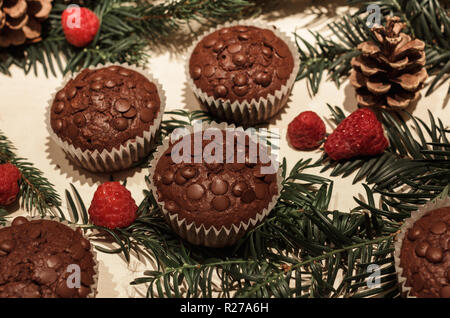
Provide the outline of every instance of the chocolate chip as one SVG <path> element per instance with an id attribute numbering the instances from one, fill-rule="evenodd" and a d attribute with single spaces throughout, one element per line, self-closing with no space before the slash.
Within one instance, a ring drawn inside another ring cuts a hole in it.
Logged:
<path id="1" fill-rule="evenodd" d="M 53 283 L 58 278 L 57 274 L 54 269 L 48 268 L 37 268 L 35 273 L 34 274 L 36 281 L 40 283 L 40 284 L 47 285 L 47 286 Z"/>
<path id="2" fill-rule="evenodd" d="M 25 217 L 19 216 L 20 217 L 16 217 L 11 224 L 14 228 L 14 226 L 19 226 L 23 224 L 29 223 L 29 222 Z"/>
<path id="3" fill-rule="evenodd" d="M 238 37 L 239 40 L 246 41 L 250 39 L 250 38 L 249 34 L 243 33 L 241 34 L 239 34 Z"/>
<path id="4" fill-rule="evenodd" d="M 241 97 L 246 95 L 249 91 L 249 86 L 235 86 L 233 87 L 233 91 L 237 96 Z"/>
<path id="5" fill-rule="evenodd" d="M 129 81 L 126 81 L 126 86 L 131 89 L 136 87 L 136 85 L 135 81 L 131 80 L 127 80 Z"/>
<path id="6" fill-rule="evenodd" d="M 269 184 L 273 182 L 276 182 L 276 178 L 277 179 L 275 174 L 268 174 L 264 176 L 264 182 Z"/>
<path id="7" fill-rule="evenodd" d="M 118 84 L 115 81 L 110 79 L 111 80 L 108 80 L 105 82 L 105 86 L 108 88 L 113 88 Z"/>
<path id="8" fill-rule="evenodd" d="M 194 178 L 197 174 L 197 169 L 193 167 L 189 166 L 188 166 L 181 169 L 181 174 L 184 178 L 189 179 Z"/>
<path id="9" fill-rule="evenodd" d="M 412 241 L 414 241 L 422 236 L 422 231 L 420 227 L 418 226 L 414 226 L 413 228 L 408 231 L 408 233 L 407 237 Z"/>
<path id="10" fill-rule="evenodd" d="M 54 104 L 54 112 L 57 114 L 61 113 L 64 110 L 65 106 L 64 102 L 63 101 L 59 101 Z"/>
<path id="11" fill-rule="evenodd" d="M 131 75 L 131 72 L 123 68 L 122 67 L 119 71 L 119 74 L 125 77 L 127 77 Z"/>
<path id="12" fill-rule="evenodd" d="M 244 191 L 241 197 L 241 201 L 245 203 L 250 203 L 254 201 L 256 197 L 256 195 L 254 191 L 251 189 L 247 189 L 249 190 Z"/>
<path id="13" fill-rule="evenodd" d="M 178 205 L 173 201 L 169 201 L 165 203 L 165 208 L 170 212 L 176 212 L 178 209 Z"/>
<path id="14" fill-rule="evenodd" d="M 60 131 L 63 127 L 63 123 L 61 119 L 58 119 L 54 121 L 52 127 L 56 133 Z"/>
<path id="15" fill-rule="evenodd" d="M 265 56 L 270 58 L 273 55 L 272 48 L 264 45 L 262 48 L 262 52 Z"/>
<path id="16" fill-rule="evenodd" d="M 162 183 L 166 185 L 170 185 L 173 181 L 174 177 L 174 172 L 170 170 L 168 170 L 163 174 L 162 179 Z"/>
<path id="17" fill-rule="evenodd" d="M 86 250 L 89 250 L 91 246 L 89 241 L 87 239 L 83 238 L 81 238 L 80 243 L 82 247 Z"/>
<path id="18" fill-rule="evenodd" d="M 193 200 L 197 200 L 201 199 L 205 192 L 204 188 L 199 184 L 194 183 L 188 187 L 186 191 L 187 197 Z"/>
<path id="19" fill-rule="evenodd" d="M 233 77 L 233 83 L 238 86 L 243 86 L 247 84 L 248 82 L 248 78 L 245 74 L 241 73 L 239 73 Z"/>
<path id="20" fill-rule="evenodd" d="M 218 211 L 223 211 L 227 209 L 230 205 L 230 199 L 226 196 L 216 196 L 212 201 L 212 207 Z"/>
<path id="21" fill-rule="evenodd" d="M 290 55 L 290 51 L 286 44 L 279 40 L 277 45 L 274 48 L 278 56 L 282 57 L 283 58 L 287 57 Z"/>
<path id="22" fill-rule="evenodd" d="M 268 190 L 268 186 L 264 183 L 256 183 L 255 186 L 255 190 L 256 198 L 262 200 L 267 197 Z"/>
<path id="23" fill-rule="evenodd" d="M 229 46 L 228 47 L 228 52 L 231 52 L 229 53 L 234 54 L 240 52 L 242 48 L 242 45 L 238 43 L 234 44 L 233 44 Z"/>
<path id="24" fill-rule="evenodd" d="M 59 91 L 56 95 L 56 99 L 59 100 L 64 100 L 66 98 L 66 94 L 64 90 Z"/>
<path id="25" fill-rule="evenodd" d="M 441 248 L 437 247 L 429 247 L 426 252 L 426 254 L 425 256 L 427 260 L 433 263 L 438 263 L 442 261 L 443 257 L 443 252 Z"/>
<path id="26" fill-rule="evenodd" d="M 13 250 L 15 246 L 15 242 L 12 240 L 5 240 L 0 243 L 0 250 L 1 250 L 8 253 L 12 251 Z"/>
<path id="27" fill-rule="evenodd" d="M 228 190 L 228 186 L 229 186 L 227 181 L 220 179 L 214 179 L 211 184 L 210 186 L 211 190 L 214 194 L 219 195 L 225 194 Z"/>
<path id="28" fill-rule="evenodd" d="M 206 38 L 203 42 L 204 47 L 207 48 L 213 47 L 216 44 L 217 40 L 215 38 L 210 36 L 211 37 Z"/>
<path id="29" fill-rule="evenodd" d="M 91 81 L 94 82 L 96 82 L 103 81 L 104 77 L 100 74 L 96 74 L 92 77 Z"/>
<path id="30" fill-rule="evenodd" d="M 257 74 L 255 78 L 255 82 L 259 84 L 264 87 L 266 87 L 272 82 L 272 78 L 270 74 L 263 72 L 261 72 Z"/>
<path id="31" fill-rule="evenodd" d="M 103 87 L 103 82 L 99 81 L 95 81 L 97 82 L 93 82 L 90 86 L 90 89 L 95 90 L 93 91 L 98 91 L 102 89 Z"/>
<path id="32" fill-rule="evenodd" d="M 137 113 L 136 109 L 133 107 L 131 107 L 127 112 L 123 114 L 124 117 L 130 119 L 134 118 L 135 116 L 136 118 Z"/>
<path id="33" fill-rule="evenodd" d="M 217 85 L 214 90 L 214 93 L 217 98 L 222 98 L 226 97 L 228 93 L 228 89 L 223 85 L 219 84 L 221 85 Z"/>
<path id="34" fill-rule="evenodd" d="M 74 296 L 77 291 L 78 290 L 74 288 L 70 288 L 67 283 L 66 279 L 63 279 L 59 281 L 56 287 L 56 293 L 61 297 L 66 298 L 70 298 Z"/>
<path id="35" fill-rule="evenodd" d="M 215 73 L 215 67 L 213 65 L 209 64 L 204 67 L 204 74 L 206 77 L 210 77 L 214 75 Z"/>
<path id="36" fill-rule="evenodd" d="M 53 256 L 49 256 L 46 262 L 48 267 L 51 268 L 57 269 L 61 266 L 63 262 L 60 256 L 56 255 L 51 255 Z"/>
<path id="37" fill-rule="evenodd" d="M 131 105 L 131 103 L 126 99 L 120 98 L 122 99 L 118 99 L 115 103 L 114 106 L 116 110 L 123 113 L 128 111 L 130 109 Z"/>
<path id="38" fill-rule="evenodd" d="M 242 66 L 246 64 L 247 60 L 246 56 L 244 54 L 238 53 L 239 54 L 235 54 L 232 59 L 234 64 L 238 66 Z"/>
<path id="39" fill-rule="evenodd" d="M 240 197 L 247 189 L 248 188 L 246 183 L 244 182 L 237 182 L 234 186 L 233 184 L 232 193 L 233 195 L 237 197 Z"/>
<path id="40" fill-rule="evenodd" d="M 155 100 L 149 100 L 146 105 L 146 107 L 151 109 L 152 111 L 156 111 L 158 109 L 159 105 L 159 103 Z"/>
<path id="41" fill-rule="evenodd" d="M 200 78 L 202 74 L 202 70 L 200 66 L 194 66 L 191 71 L 191 76 L 192 76 L 194 80 L 196 80 Z"/>
<path id="42" fill-rule="evenodd" d="M 140 117 L 141 121 L 145 122 L 149 122 L 154 118 L 153 113 L 153 111 L 149 108 L 142 108 L 140 111 Z"/>
<path id="43" fill-rule="evenodd" d="M 182 185 L 187 182 L 187 179 L 182 176 L 180 172 L 180 170 L 178 170 L 175 174 L 175 183 L 179 185 Z"/>
<path id="44" fill-rule="evenodd" d="M 86 120 L 85 116 L 81 113 L 76 113 L 73 119 L 73 121 L 77 127 L 81 128 L 85 126 L 86 124 Z"/>
<path id="45" fill-rule="evenodd" d="M 430 230 L 433 234 L 440 235 L 446 232 L 447 230 L 447 226 L 444 222 L 440 221 L 439 221 L 435 223 L 430 227 Z"/>
<path id="46" fill-rule="evenodd" d="M 224 42 L 223 41 L 219 41 L 214 45 L 213 50 L 216 54 L 217 53 L 221 51 L 225 46 Z"/>
<path id="47" fill-rule="evenodd" d="M 36 239 L 40 237 L 41 233 L 41 229 L 39 227 L 35 226 L 31 227 L 28 231 L 28 236 L 32 239 Z"/>
<path id="48" fill-rule="evenodd" d="M 81 298 L 85 298 L 90 294 L 91 290 L 90 288 L 84 286 L 80 286 L 82 287 L 78 288 L 78 296 Z"/>
<path id="49" fill-rule="evenodd" d="M 420 242 L 420 243 L 416 245 L 415 252 L 419 257 L 425 257 L 426 254 L 429 247 L 429 244 L 425 242 Z"/>
<path id="50" fill-rule="evenodd" d="M 122 117 L 118 117 L 120 118 L 115 118 L 112 123 L 112 125 L 116 130 L 120 131 L 124 131 L 128 126 L 128 120 Z"/>
<path id="51" fill-rule="evenodd" d="M 74 98 L 77 93 L 77 91 L 76 87 L 73 86 L 67 89 L 67 95 L 68 99 L 70 99 Z"/>
<path id="52" fill-rule="evenodd" d="M 287 66 L 281 66 L 276 69 L 276 74 L 279 79 L 284 79 L 288 78 L 291 72 L 290 68 Z"/>

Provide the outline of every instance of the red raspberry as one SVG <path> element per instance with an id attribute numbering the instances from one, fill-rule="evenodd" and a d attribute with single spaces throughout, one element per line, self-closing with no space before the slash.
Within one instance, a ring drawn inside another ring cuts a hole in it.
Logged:
<path id="1" fill-rule="evenodd" d="M 67 41 L 71 44 L 77 47 L 83 47 L 89 44 L 95 37 L 98 31 L 100 26 L 100 22 L 98 18 L 95 13 L 88 9 L 83 7 L 70 7 L 63 11 L 61 19 L 63 31 L 64 31 Z"/>
<path id="2" fill-rule="evenodd" d="M 137 206 L 129 191 L 122 185 L 118 182 L 106 182 L 100 185 L 95 193 L 88 211 L 91 219 L 94 224 L 112 229 L 126 227 L 132 224 L 136 218 Z"/>
<path id="3" fill-rule="evenodd" d="M 301 150 L 307 150 L 316 148 L 320 145 L 320 141 L 325 138 L 326 130 L 325 125 L 321 118 L 314 112 L 310 111 L 306 111 L 299 114 L 288 126 L 288 137 L 291 144 L 294 148 Z"/>
<path id="4" fill-rule="evenodd" d="M 334 160 L 347 159 L 358 156 L 371 156 L 383 153 L 390 143 L 385 136 L 383 128 L 373 111 L 367 108 L 363 108 L 357 110 L 341 122 L 335 130 L 327 139 L 324 146 L 326 153 Z"/>
<path id="5" fill-rule="evenodd" d="M 12 204 L 16 200 L 19 190 L 19 186 L 18 182 L 21 178 L 21 174 L 18 168 L 14 165 L 10 163 L 0 164 L 0 206 L 6 206 Z"/>

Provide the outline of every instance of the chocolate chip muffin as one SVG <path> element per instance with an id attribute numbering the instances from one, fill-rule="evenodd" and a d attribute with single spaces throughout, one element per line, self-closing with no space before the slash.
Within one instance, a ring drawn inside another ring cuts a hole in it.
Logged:
<path id="1" fill-rule="evenodd" d="M 201 144 L 201 158 L 195 153 L 194 144 L 195 138 L 202 139 L 204 132 L 197 132 L 190 135 L 192 150 L 189 156 L 192 160 L 179 160 L 174 157 L 178 151 L 180 140 L 170 145 L 167 144 L 164 150 L 158 149 L 159 154 L 152 163 L 151 176 L 155 196 L 162 205 L 166 218 L 178 234 L 192 243 L 209 246 L 220 247 L 233 244 L 251 228 L 262 221 L 274 205 L 279 194 L 280 188 L 277 165 L 267 159 L 261 152 L 253 157 L 251 143 L 255 144 L 253 150 L 257 149 L 256 144 L 248 137 L 241 140 L 237 137 L 245 132 L 237 132 L 231 139 L 226 139 L 226 132 L 221 130 L 222 140 L 203 140 Z M 209 159 L 203 151 L 210 150 L 215 147 L 215 153 L 221 149 L 221 154 Z"/>
<path id="2" fill-rule="evenodd" d="M 97 266 L 89 241 L 82 236 L 81 231 L 76 231 L 61 223 L 47 219 L 32 220 L 22 217 L 16 217 L 10 226 L 0 228 L 0 298 L 79 298 L 94 297 L 97 278 Z M 79 279 L 75 277 L 78 269 Z"/>
<path id="3" fill-rule="evenodd" d="M 239 124 L 247 124 L 265 121 L 277 113 L 286 103 L 288 96 L 298 70 L 298 56 L 289 39 L 274 29 L 263 28 L 247 25 L 236 25 L 218 29 L 205 36 L 195 45 L 190 56 L 188 76 L 195 94 L 206 107 L 217 117 Z"/>
<path id="4" fill-rule="evenodd" d="M 51 130 L 57 141 L 77 164 L 89 170 L 97 172 L 113 171 L 128 168 L 145 157 L 151 149 L 152 140 L 159 126 L 164 108 L 164 96 L 158 84 L 136 70 L 117 65 L 93 69 L 85 69 L 65 84 L 63 88 L 56 93 L 51 105 L 49 123 Z"/>
<path id="5" fill-rule="evenodd" d="M 406 277 L 406 281 L 405 285 L 411 288 L 410 295 L 421 298 L 450 298 L 450 207 L 443 207 L 429 212 L 416 221 L 407 231 L 402 244 L 400 255 L 400 266 L 403 270 L 402 276 Z"/>

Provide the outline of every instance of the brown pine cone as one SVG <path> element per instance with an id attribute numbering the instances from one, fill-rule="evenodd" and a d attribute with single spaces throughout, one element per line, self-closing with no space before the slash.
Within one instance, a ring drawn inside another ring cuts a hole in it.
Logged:
<path id="1" fill-rule="evenodd" d="M 26 43 L 30 43 L 39 42 L 41 39 L 41 24 L 49 15 L 52 8 L 51 0 L 0 0 L 0 47 L 8 47 L 12 45 L 20 45 Z"/>
<path id="2" fill-rule="evenodd" d="M 363 42 L 358 47 L 362 54 L 352 59 L 351 64 L 353 68 L 350 78 L 351 83 L 356 89 L 356 98 L 359 105 L 363 107 L 405 108 L 420 98 L 420 92 L 428 75 L 424 66 L 426 62 L 424 42 L 418 39 L 412 40 L 410 36 L 401 32 L 405 25 L 401 22 L 399 17 L 388 17 L 386 27 L 374 27 L 372 31 L 379 43 L 372 41 Z"/>

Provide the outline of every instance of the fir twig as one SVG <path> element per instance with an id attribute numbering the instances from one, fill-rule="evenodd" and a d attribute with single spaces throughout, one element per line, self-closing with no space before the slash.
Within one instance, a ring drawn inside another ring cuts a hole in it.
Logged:
<path id="1" fill-rule="evenodd" d="M 32 163 L 28 163 L 26 159 L 18 157 L 15 153 L 15 148 L 5 135 L 0 130 L 0 163 L 12 163 L 21 171 L 22 177 L 20 183 L 20 190 L 19 195 L 21 199 L 21 205 L 28 211 L 35 209 L 42 215 L 53 213 L 54 208 L 58 209 L 61 203 L 59 196 L 54 188 L 54 186 L 48 179 L 44 177 L 42 171 L 34 167 Z"/>

